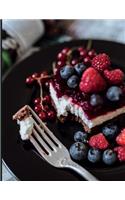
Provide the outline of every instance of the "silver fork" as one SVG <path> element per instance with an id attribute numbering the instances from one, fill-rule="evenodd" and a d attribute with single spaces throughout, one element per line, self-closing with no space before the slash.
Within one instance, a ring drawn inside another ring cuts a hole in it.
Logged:
<path id="1" fill-rule="evenodd" d="M 29 139 L 41 156 L 50 164 L 55 167 L 60 168 L 68 168 L 73 170 L 83 177 L 85 179 L 89 181 L 97 181 L 97 178 L 95 177 L 89 172 L 84 168 L 79 165 L 73 161 L 71 159 L 69 153 L 67 149 L 55 136 L 47 127 L 41 120 L 37 115 L 31 108 L 29 105 L 28 108 L 30 110 L 34 123 L 33 133 L 31 134 Z"/>

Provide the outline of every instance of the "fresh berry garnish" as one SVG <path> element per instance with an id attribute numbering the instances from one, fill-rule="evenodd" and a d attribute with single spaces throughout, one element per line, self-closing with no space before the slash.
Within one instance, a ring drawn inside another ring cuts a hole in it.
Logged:
<path id="1" fill-rule="evenodd" d="M 43 98 L 42 102 L 45 104 L 50 104 L 51 102 L 51 97 L 48 95 L 47 95 Z"/>
<path id="2" fill-rule="evenodd" d="M 66 59 L 66 55 L 62 53 L 60 53 L 57 55 L 57 59 L 61 61 L 65 61 Z"/>
<path id="3" fill-rule="evenodd" d="M 91 93 L 103 91 L 106 87 L 106 83 L 102 76 L 100 75 L 98 71 L 91 67 L 87 69 L 86 69 L 82 76 L 80 84 L 80 86 L 79 86 L 81 91 L 87 93 Z"/>
<path id="4" fill-rule="evenodd" d="M 68 55 L 66 54 L 68 53 L 70 49 L 68 48 L 64 48 L 63 50 L 62 48 L 62 52 L 64 55 Z"/>
<path id="5" fill-rule="evenodd" d="M 47 119 L 47 114 L 43 111 L 41 111 L 38 116 L 39 116 L 39 117 L 42 121 L 46 121 Z"/>
<path id="6" fill-rule="evenodd" d="M 56 113 L 53 111 L 49 111 L 47 114 L 49 120 L 55 120 L 56 116 Z"/>
<path id="7" fill-rule="evenodd" d="M 65 66 L 60 69 L 60 74 L 61 78 L 66 79 L 68 79 L 72 74 L 73 76 L 74 70 L 75 72 L 74 68 L 68 65 Z"/>
<path id="8" fill-rule="evenodd" d="M 27 77 L 29 78 L 26 78 L 26 84 L 31 85 L 34 81 L 35 80 L 31 77 Z"/>
<path id="9" fill-rule="evenodd" d="M 92 111 L 93 108 L 88 101 L 82 101 L 81 104 L 80 104 L 84 111 Z"/>
<path id="10" fill-rule="evenodd" d="M 82 63 L 79 63 L 74 66 L 76 73 L 80 76 L 82 76 L 82 73 L 86 70 L 86 66 Z"/>
<path id="11" fill-rule="evenodd" d="M 120 87 L 116 86 L 111 86 L 113 87 L 110 87 L 107 91 L 106 95 L 107 99 L 111 101 L 116 102 L 120 100 L 122 95 L 122 89 Z"/>
<path id="12" fill-rule="evenodd" d="M 117 137 L 116 140 L 117 144 L 122 145 L 120 146 L 125 146 L 125 127 Z"/>
<path id="13" fill-rule="evenodd" d="M 85 58 L 87 55 L 87 51 L 85 49 L 80 51 L 80 56 L 81 58 Z"/>
<path id="14" fill-rule="evenodd" d="M 102 159 L 105 164 L 110 165 L 114 164 L 117 160 L 117 156 L 115 152 L 111 149 L 108 149 L 104 151 L 103 154 Z"/>
<path id="15" fill-rule="evenodd" d="M 73 75 L 67 80 L 67 84 L 69 88 L 76 88 L 78 86 L 79 80 L 78 76 L 74 75 Z"/>
<path id="16" fill-rule="evenodd" d="M 111 64 L 110 59 L 108 55 L 104 53 L 100 54 L 99 54 L 92 59 L 92 67 L 93 67 L 97 70 L 101 72 L 105 70 L 106 69 L 108 69 Z"/>
<path id="17" fill-rule="evenodd" d="M 63 61 L 57 61 L 56 66 L 59 67 L 59 68 L 64 66 L 65 64 L 65 62 Z"/>
<path id="18" fill-rule="evenodd" d="M 34 73 L 33 75 L 32 73 L 32 78 L 34 79 L 38 77 L 38 73 Z"/>
<path id="19" fill-rule="evenodd" d="M 40 104 L 39 104 L 37 105 L 36 105 L 34 109 L 37 113 L 41 111 L 42 108 Z"/>
<path id="20" fill-rule="evenodd" d="M 124 80 L 125 76 L 123 72 L 119 69 L 114 69 L 116 70 L 106 70 L 104 71 L 104 75 L 108 82 L 111 84 L 117 85 L 118 84 L 122 84 Z"/>
<path id="21" fill-rule="evenodd" d="M 73 144 L 71 145 L 73 146 L 71 146 L 69 151 L 71 156 L 74 160 L 78 160 L 79 161 L 84 160 L 87 156 L 88 149 L 86 145 L 81 142 L 77 142 Z"/>
<path id="22" fill-rule="evenodd" d="M 74 134 L 74 141 L 77 142 L 84 142 L 82 143 L 86 142 L 85 143 L 87 142 L 88 134 L 86 132 L 78 131 Z"/>
<path id="23" fill-rule="evenodd" d="M 82 47 L 78 47 L 78 51 L 80 52 L 84 50 L 84 48 Z"/>
<path id="24" fill-rule="evenodd" d="M 118 146 L 120 147 L 116 147 L 114 150 L 117 154 L 117 156 L 120 162 L 121 161 L 125 161 L 125 146 Z"/>
<path id="25" fill-rule="evenodd" d="M 117 125 L 112 123 L 110 123 L 108 124 L 102 128 L 102 132 L 106 137 L 106 138 L 110 140 L 115 138 L 117 135 L 119 130 Z"/>
<path id="26" fill-rule="evenodd" d="M 96 55 L 96 53 L 94 49 L 88 51 L 88 55 L 90 58 L 91 59 L 95 57 Z"/>
<path id="27" fill-rule="evenodd" d="M 71 65 L 73 66 L 77 64 L 78 62 L 78 60 L 77 59 L 73 59 L 72 61 L 71 59 Z"/>
<path id="28" fill-rule="evenodd" d="M 101 149 L 102 149 L 102 150 L 107 148 L 109 145 L 109 144 L 105 137 L 102 133 L 100 133 L 95 135 L 91 137 L 90 137 L 89 141 L 89 145 L 94 148 Z"/>
<path id="29" fill-rule="evenodd" d="M 91 66 L 91 59 L 89 57 L 85 57 L 83 61 L 86 66 L 89 67 Z"/>
<path id="30" fill-rule="evenodd" d="M 41 100 L 41 98 L 38 98 L 34 99 L 34 104 L 40 104 Z"/>
<path id="31" fill-rule="evenodd" d="M 92 94 L 90 97 L 90 104 L 93 106 L 98 106 L 103 104 L 103 99 L 100 95 L 96 94 Z"/>
<path id="32" fill-rule="evenodd" d="M 93 163 L 96 163 L 100 161 L 101 159 L 101 151 L 99 149 L 91 148 L 90 148 L 88 152 L 88 160 Z"/>

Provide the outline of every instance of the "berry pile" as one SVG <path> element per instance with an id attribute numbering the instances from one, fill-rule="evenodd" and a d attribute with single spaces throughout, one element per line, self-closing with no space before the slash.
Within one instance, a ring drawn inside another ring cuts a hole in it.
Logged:
<path id="1" fill-rule="evenodd" d="M 105 164 L 109 166 L 109 165 L 113 165 L 115 163 L 119 160 L 121 162 L 125 161 L 125 129 L 121 130 L 121 133 L 119 130 L 117 125 L 112 123 L 110 123 L 108 124 L 102 128 L 102 132 L 92 136 L 90 136 L 86 133 L 81 131 L 77 131 L 74 135 L 74 139 L 75 143 L 70 147 L 69 151 L 72 158 L 77 161 L 82 161 L 86 159 L 90 162 L 93 163 L 97 163 L 102 161 Z"/>

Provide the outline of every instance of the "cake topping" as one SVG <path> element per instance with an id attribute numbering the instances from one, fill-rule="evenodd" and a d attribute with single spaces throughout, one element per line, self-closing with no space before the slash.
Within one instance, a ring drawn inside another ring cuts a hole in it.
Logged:
<path id="1" fill-rule="evenodd" d="M 92 67 L 93 67 L 97 70 L 101 72 L 104 71 L 104 70 L 109 68 L 111 64 L 110 59 L 108 55 L 104 53 L 100 54 L 99 54 L 93 58 L 92 63 Z"/>
<path id="2" fill-rule="evenodd" d="M 119 69 L 115 69 L 113 70 L 106 70 L 104 71 L 104 75 L 108 82 L 111 84 L 117 85 L 118 84 L 122 84 L 124 80 L 125 76 L 123 72 Z"/>
<path id="3" fill-rule="evenodd" d="M 116 86 L 111 86 L 113 87 L 110 87 L 107 91 L 106 95 L 107 99 L 113 102 L 116 102 L 120 100 L 122 95 L 122 89 L 120 87 Z"/>
<path id="4" fill-rule="evenodd" d="M 93 106 L 98 106 L 103 104 L 103 98 L 98 94 L 94 94 L 90 96 L 90 104 Z"/>
<path id="5" fill-rule="evenodd" d="M 65 66 L 60 69 L 60 75 L 62 79 L 67 79 L 72 75 L 74 74 L 74 68 L 68 65 Z"/>
<path id="6" fill-rule="evenodd" d="M 91 67 L 89 68 L 83 73 L 80 84 L 79 87 L 80 85 L 80 90 L 83 92 L 87 93 L 91 93 L 103 91 L 106 87 L 106 83 L 102 76 L 100 75 L 98 71 Z"/>
<path id="7" fill-rule="evenodd" d="M 68 79 L 67 84 L 69 88 L 76 88 L 78 85 L 79 80 L 78 76 L 74 75 L 73 75 Z"/>
<path id="8" fill-rule="evenodd" d="M 79 63 L 74 66 L 76 73 L 80 76 L 82 76 L 83 72 L 85 71 L 87 67 L 82 63 Z"/>

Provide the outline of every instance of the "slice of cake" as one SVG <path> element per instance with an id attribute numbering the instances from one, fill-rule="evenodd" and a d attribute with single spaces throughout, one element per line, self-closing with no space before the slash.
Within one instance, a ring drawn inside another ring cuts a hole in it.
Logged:
<path id="1" fill-rule="evenodd" d="M 104 53 L 100 54 L 94 55 L 91 61 L 91 65 L 89 66 L 84 62 L 78 62 L 73 65 L 66 62 L 66 65 L 56 68 L 56 71 L 54 77 L 50 83 L 49 88 L 51 97 L 55 108 L 57 112 L 58 119 L 65 118 L 70 114 L 74 116 L 76 120 L 83 124 L 85 129 L 89 131 L 96 126 L 97 126 L 122 114 L 125 113 L 125 97 L 124 72 L 120 69 L 115 69 L 111 64 L 109 56 Z"/>

